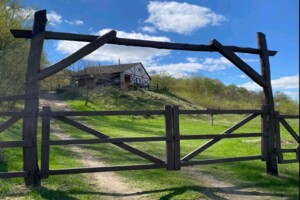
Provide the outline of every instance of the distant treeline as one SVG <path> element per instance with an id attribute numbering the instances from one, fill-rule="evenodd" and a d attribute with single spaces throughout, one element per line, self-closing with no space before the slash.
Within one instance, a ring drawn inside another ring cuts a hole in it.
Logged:
<path id="1" fill-rule="evenodd" d="M 170 92 L 186 99 L 194 103 L 207 108 L 218 109 L 258 109 L 261 107 L 263 100 L 263 93 L 250 91 L 242 87 L 237 87 L 236 85 L 232 85 L 226 86 L 218 80 L 205 77 L 201 76 L 197 76 L 180 78 L 175 78 L 169 75 L 165 74 L 156 74 L 151 76 L 151 85 L 157 85 L 157 84 L 161 87 L 166 87 L 169 93 Z M 294 101 L 285 94 L 277 91 L 274 95 L 276 110 L 282 113 L 291 114 L 297 114 L 299 111 L 299 102 Z"/>

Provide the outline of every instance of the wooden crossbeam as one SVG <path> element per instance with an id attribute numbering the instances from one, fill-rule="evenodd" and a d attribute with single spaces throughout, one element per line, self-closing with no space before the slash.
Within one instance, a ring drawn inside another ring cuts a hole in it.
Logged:
<path id="1" fill-rule="evenodd" d="M 215 52 L 215 49 L 208 45 L 199 45 L 179 43 L 162 42 L 142 40 L 122 38 L 116 38 L 108 42 L 110 44 L 141 47 L 146 47 L 162 49 L 182 50 L 191 51 L 202 51 Z M 96 39 L 99 36 L 91 35 L 76 34 L 70 33 L 54 32 L 46 31 L 45 38 L 46 39 L 66 40 L 73 41 L 90 42 Z M 258 49 L 246 47 L 227 46 L 225 47 L 235 52 L 254 54 L 259 54 L 260 52 Z M 10 31 L 15 38 L 31 38 L 31 30 L 21 30 L 11 29 Z M 270 49 L 268 52 L 269 56 L 274 56 L 278 52 Z"/>
<path id="2" fill-rule="evenodd" d="M 259 85 L 263 87 L 269 87 L 269 83 L 260 75 L 254 70 L 246 63 L 231 50 L 228 48 L 227 48 L 220 43 L 215 39 L 211 41 L 210 45 L 213 47 L 221 54 L 235 65 L 242 71 L 247 75 L 254 81 Z"/>
<path id="3" fill-rule="evenodd" d="M 279 120 L 281 123 L 286 129 L 287 131 L 288 129 L 288 131 L 295 140 L 299 143 L 299 137 L 298 135 L 288 123 L 285 119 L 279 119 Z"/>
<path id="4" fill-rule="evenodd" d="M 26 95 L 13 95 L 15 96 L 10 96 L 0 97 L 0 102 L 3 101 L 17 101 L 27 99 L 31 97 L 32 96 Z"/>
<path id="5" fill-rule="evenodd" d="M 102 138 L 110 138 L 110 137 L 106 135 L 79 123 L 71 119 L 64 117 L 54 117 L 54 118 L 59 120 L 72 126 L 78 128 L 78 129 L 93 135 L 101 139 Z M 115 142 L 111 143 L 123 149 L 139 156 L 152 162 L 157 163 L 165 163 L 165 162 L 161 160 L 143 152 L 131 146 L 124 143 L 113 143 Z"/>
<path id="6" fill-rule="evenodd" d="M 51 66 L 46 68 L 39 72 L 39 74 L 28 81 L 32 81 L 38 79 L 38 80 L 42 80 L 50 76 L 55 74 L 64 69 L 68 67 L 72 64 L 91 53 L 99 48 L 116 37 L 116 31 L 111 31 L 99 37 L 90 43 L 86 45 L 71 55 L 64 59 Z"/>
<path id="7" fill-rule="evenodd" d="M 223 138 L 215 138 L 202 145 L 198 148 L 192 152 L 182 158 L 181 161 L 188 161 L 195 157 L 196 156 L 200 153 L 202 152 L 216 143 L 222 139 Z M 258 116 L 258 114 L 251 114 L 246 118 L 239 122 L 233 126 L 226 130 L 222 133 L 220 134 L 230 134 L 250 121 Z"/>
<path id="8" fill-rule="evenodd" d="M 4 131 L 18 121 L 21 117 L 17 116 L 14 116 L 12 117 L 0 125 L 0 133 Z"/>

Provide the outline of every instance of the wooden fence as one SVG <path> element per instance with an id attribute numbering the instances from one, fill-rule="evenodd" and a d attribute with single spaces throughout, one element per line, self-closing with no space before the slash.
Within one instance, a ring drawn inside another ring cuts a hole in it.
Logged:
<path id="1" fill-rule="evenodd" d="M 268 133 L 248 133 L 230 134 L 261 114 L 262 110 L 179 110 L 177 106 L 166 106 L 164 110 L 140 111 L 82 111 L 76 112 L 72 111 L 56 112 L 50 110 L 50 107 L 44 107 L 41 114 L 42 118 L 42 135 L 41 170 L 41 177 L 46 178 L 50 175 L 84 173 L 123 170 L 151 169 L 158 168 L 165 168 L 168 170 L 179 170 L 183 166 L 218 163 L 264 159 L 262 155 L 258 155 L 242 157 L 225 158 L 206 160 L 190 160 L 222 139 L 238 138 L 243 137 L 268 137 Z M 111 166 L 88 168 L 60 169 L 49 170 L 49 150 L 50 146 L 55 145 L 94 144 L 99 143 L 110 143 L 116 146 L 141 157 L 151 162 L 145 164 L 121 166 Z M 165 134 L 157 137 L 132 137 L 112 138 L 107 135 L 80 123 L 74 120 L 74 116 L 121 116 L 144 115 L 163 115 L 165 119 Z M 184 115 L 186 114 L 250 114 L 250 115 L 221 134 L 181 135 L 179 129 L 179 115 Z M 72 126 L 80 130 L 97 137 L 97 139 L 82 139 L 60 140 L 50 140 L 50 123 L 51 117 L 55 119 Z M 166 159 L 162 160 L 147 153 L 139 150 L 126 143 L 135 142 L 150 142 L 152 141 L 164 141 L 166 145 Z M 180 153 L 180 140 L 193 140 L 196 139 L 212 139 L 189 154 L 181 158 Z"/>
<path id="2" fill-rule="evenodd" d="M 101 36 L 54 32 L 46 31 L 46 10 L 42 10 L 35 13 L 33 26 L 32 30 L 11 30 L 12 35 L 16 38 L 27 38 L 31 39 L 26 75 L 25 94 L 16 96 L 6 97 L 0 97 L 0 101 L 24 100 L 24 111 L 20 112 L 0 112 L 0 116 L 11 116 L 11 118 L 4 123 L 0 125 L 0 132 L 4 130 L 21 118 L 23 118 L 22 141 L 6 142 L 0 142 L 0 148 L 11 147 L 23 147 L 23 172 L 0 172 L 0 178 L 24 176 L 26 186 L 40 186 L 41 175 L 46 178 L 49 174 L 62 173 L 85 172 L 81 169 L 76 169 L 64 171 L 52 171 L 48 169 L 48 161 L 47 157 L 42 159 L 42 172 L 39 171 L 38 156 L 37 128 L 39 113 L 39 103 L 40 81 L 59 72 L 106 44 L 122 45 L 140 47 L 202 52 L 217 52 L 221 54 L 256 83 L 262 87 L 264 96 L 263 110 L 241 111 L 226 111 L 222 110 L 194 111 L 181 111 L 176 107 L 169 107 L 164 111 L 159 111 L 159 113 L 153 113 L 154 111 L 124 111 L 117 113 L 111 111 L 90 113 L 80 112 L 65 112 L 59 113 L 53 112 L 46 107 L 42 113 L 43 123 L 43 155 L 47 155 L 49 150 L 49 145 L 54 145 L 55 141 L 49 141 L 49 118 L 55 118 L 99 137 L 96 142 L 106 142 L 111 143 L 138 155 L 147 157 L 153 163 L 150 165 L 110 168 L 97 168 L 87 170 L 90 172 L 96 171 L 145 168 L 153 167 L 166 167 L 170 170 L 178 170 L 181 166 L 210 163 L 238 161 L 244 160 L 263 159 L 266 163 L 267 173 L 277 175 L 278 173 L 277 157 L 280 156 L 280 163 L 294 162 L 296 160 L 283 160 L 283 153 L 292 151 L 297 153 L 297 159 L 299 162 L 299 147 L 295 150 L 285 149 L 280 149 L 280 135 L 279 124 L 281 123 L 299 143 L 299 137 L 285 121 L 288 116 L 276 115 L 271 82 L 269 56 L 274 56 L 277 52 L 273 50 L 268 50 L 267 45 L 266 38 L 263 33 L 257 33 L 257 40 L 258 48 L 241 47 L 233 46 L 225 46 L 215 39 L 212 40 L 209 45 L 199 45 L 141 40 L 122 38 L 118 38 L 116 31 L 113 30 Z M 161 114 L 166 116 L 166 136 L 151 139 L 162 141 L 166 141 L 167 151 L 167 157 L 165 162 L 144 153 L 133 148 L 123 143 L 125 142 L 149 140 L 149 138 L 130 139 L 110 138 L 96 131 L 77 123 L 66 117 L 68 115 L 81 115 L 85 114 L 92 115 L 129 114 L 127 115 L 145 114 L 149 115 L 154 114 Z M 237 114 L 248 113 L 249 117 L 245 119 L 235 126 L 227 130 L 221 135 L 212 135 L 184 136 L 180 135 L 178 125 L 179 115 L 192 114 L 192 113 L 205 114 L 226 114 L 233 113 Z M 191 160 L 192 158 L 220 140 L 224 138 L 237 137 L 262 137 L 262 155 L 255 155 L 251 157 L 227 158 L 217 160 L 195 161 Z M 44 69 L 40 69 L 40 64 L 44 41 L 49 39 L 85 42 L 90 42 L 77 51 L 58 62 Z M 241 135 L 229 133 L 246 123 L 250 120 L 258 115 L 262 115 L 261 133 L 252 133 Z M 213 139 L 182 158 L 180 158 L 180 140 L 201 139 L 204 137 Z M 237 53 L 259 54 L 261 71 L 260 74 L 253 69 L 236 54 Z M 61 144 L 65 143 L 61 140 Z"/>
<path id="3" fill-rule="evenodd" d="M 37 177 L 44 179 L 52 175 L 101 172 L 125 170 L 153 169 L 160 168 L 165 168 L 168 170 L 180 170 L 181 167 L 187 166 L 231 162 L 255 160 L 267 161 L 269 149 L 268 140 L 269 142 L 271 134 L 267 132 L 237 133 L 232 133 L 259 116 L 263 123 L 267 114 L 265 109 L 257 110 L 179 110 L 177 106 L 166 106 L 164 110 L 138 111 L 51 111 L 50 107 L 43 107 L 42 112 L 39 113 L 42 119 L 41 155 L 41 169 Z M 151 163 L 131 165 L 84 168 L 49 169 L 50 146 L 59 145 L 99 144 L 102 143 L 110 143 L 120 148 L 145 159 Z M 130 137 L 112 138 L 107 135 L 74 120 L 74 116 L 136 116 L 139 115 L 160 115 L 165 117 L 165 134 L 161 136 L 151 137 Z M 190 114 L 205 115 L 224 115 L 228 114 L 249 115 L 240 121 L 220 134 L 215 134 L 181 135 L 179 127 L 180 121 L 180 115 L 192 115 Z M 261 154 L 257 155 L 246 156 L 225 158 L 196 160 L 194 158 L 215 144 L 224 139 L 239 138 L 245 137 L 257 137 L 261 138 Z M 282 149 L 280 137 L 280 124 L 282 124 L 296 141 L 299 145 L 299 136 L 293 129 L 285 119 L 288 118 L 299 119 L 299 116 L 293 115 L 280 115 L 276 111 L 275 116 L 277 130 L 275 150 L 278 163 L 294 163 L 299 162 L 299 146 L 294 149 Z M 50 140 L 50 123 L 51 119 L 55 119 L 72 126 L 80 130 L 97 137 L 97 139 L 80 139 L 58 140 Z M 128 143 L 135 142 L 151 142 L 154 141 L 161 141 L 165 142 L 166 150 L 166 157 L 164 160 L 160 159 L 129 145 Z M 8 116 L 11 117 L 0 125 L 0 132 L 4 131 L 23 117 L 29 116 L 24 112 L 0 112 L 0 116 Z M 211 139 L 186 155 L 181 156 L 180 149 L 180 142 L 184 140 L 204 140 Z M 29 148 L 33 148 L 31 140 L 25 140 L 19 141 L 0 141 L 0 148 L 18 147 Z M 0 178 L 27 177 L 32 172 L 24 170 L 25 171 L 11 172 L 0 172 Z M 295 159 L 283 160 L 283 153 L 295 153 Z"/>

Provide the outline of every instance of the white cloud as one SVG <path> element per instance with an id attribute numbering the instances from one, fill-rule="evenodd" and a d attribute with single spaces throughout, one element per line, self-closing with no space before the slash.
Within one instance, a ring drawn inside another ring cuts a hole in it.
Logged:
<path id="1" fill-rule="evenodd" d="M 141 27 L 141 29 L 143 32 L 154 33 L 156 32 L 155 28 L 150 26 L 143 26 L 145 27 Z"/>
<path id="2" fill-rule="evenodd" d="M 298 89 L 299 87 L 299 75 L 295 75 L 293 76 L 279 77 L 281 78 L 271 80 L 272 88 L 273 89 Z M 261 87 L 254 82 L 248 82 L 241 85 L 239 85 L 239 87 L 243 87 L 249 90 L 261 90 Z"/>
<path id="3" fill-rule="evenodd" d="M 122 63 L 138 62 L 142 62 L 146 65 L 150 63 L 154 62 L 154 60 L 162 56 L 167 56 L 170 52 L 169 50 L 162 50 L 151 48 L 132 47 L 126 46 L 107 44 L 92 53 L 83 59 L 91 61 L 96 61 L 117 62 L 119 58 Z M 164 42 L 170 42 L 170 38 L 164 37 L 152 36 L 140 33 L 132 32 L 117 31 L 117 36 L 123 38 L 137 39 L 146 40 L 152 40 Z M 81 42 L 63 41 L 58 41 L 57 43 L 56 50 L 62 53 L 66 54 L 70 54 L 76 51 L 88 43 Z M 102 35 L 111 30 L 109 29 L 103 29 L 94 34 L 98 35 Z"/>
<path id="4" fill-rule="evenodd" d="M 67 20 L 64 20 L 66 24 L 67 23 L 71 25 L 83 25 L 84 24 L 82 20 L 75 20 L 71 21 Z"/>
<path id="5" fill-rule="evenodd" d="M 196 63 L 198 60 L 198 58 L 194 57 L 187 57 L 186 60 L 191 63 Z"/>
<path id="6" fill-rule="evenodd" d="M 248 77 L 246 76 L 248 75 L 243 74 L 239 76 L 239 77 L 243 79 Z"/>
<path id="7" fill-rule="evenodd" d="M 60 24 L 62 21 L 62 16 L 58 14 L 54 11 L 49 11 L 51 12 L 47 13 L 47 17 L 49 24 L 50 25 L 54 26 Z"/>
<path id="8" fill-rule="evenodd" d="M 185 3 L 180 3 L 172 1 L 170 2 L 165 2 L 151 1 L 148 5 L 148 13 L 151 15 L 144 22 L 149 23 L 161 31 L 174 32 L 182 34 L 189 34 L 198 29 L 211 25 L 219 25 L 221 22 L 227 20 L 223 15 L 217 14 L 208 8 L 196 5 Z"/>
<path id="9" fill-rule="evenodd" d="M 198 59 L 194 57 L 188 57 L 185 59 L 189 62 L 181 63 L 174 63 L 162 65 L 154 65 L 150 67 L 147 67 L 148 71 L 155 71 L 159 73 L 165 73 L 165 72 L 175 77 L 186 76 L 188 76 L 192 74 L 198 73 L 199 70 L 208 71 L 215 71 L 222 70 L 226 69 L 232 65 L 227 59 L 223 57 L 217 58 L 209 58 L 201 59 L 199 62 Z"/>

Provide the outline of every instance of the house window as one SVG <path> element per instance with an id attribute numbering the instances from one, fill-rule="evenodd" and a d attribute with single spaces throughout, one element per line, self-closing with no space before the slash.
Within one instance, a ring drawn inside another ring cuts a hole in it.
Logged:
<path id="1" fill-rule="evenodd" d="M 138 86 L 139 84 L 140 86 L 141 80 L 140 78 L 136 78 L 135 82 Z"/>
<path id="2" fill-rule="evenodd" d="M 141 72 L 141 68 L 138 68 L 138 71 Z"/>

